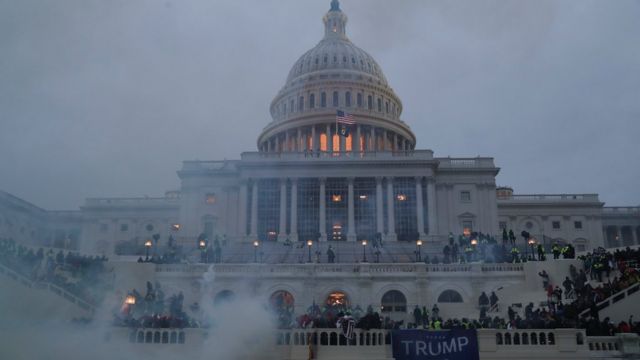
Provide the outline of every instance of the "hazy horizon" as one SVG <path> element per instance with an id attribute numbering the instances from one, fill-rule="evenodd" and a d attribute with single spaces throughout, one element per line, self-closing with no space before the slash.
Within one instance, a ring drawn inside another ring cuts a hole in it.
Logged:
<path id="1" fill-rule="evenodd" d="M 178 171 L 183 160 L 211 160 L 238 159 L 243 151 L 256 151 L 256 137 L 270 121 L 269 106 L 298 57 L 317 44 L 323 34 L 322 18 L 331 0 L 137 1 L 66 0 L 53 2 L 0 0 L 0 132 L 0 189 L 47 209 L 77 209 L 87 197 L 163 196 L 165 190 L 179 189 Z M 500 170 L 496 183 L 513 187 L 516 193 L 597 193 L 608 206 L 640 206 L 640 151 L 636 142 L 640 132 L 640 2 L 636 1 L 428 1 L 341 0 L 341 7 L 349 17 L 347 36 L 376 59 L 404 106 L 402 118 L 416 134 L 418 149 L 432 149 L 437 157 L 493 157 Z"/>

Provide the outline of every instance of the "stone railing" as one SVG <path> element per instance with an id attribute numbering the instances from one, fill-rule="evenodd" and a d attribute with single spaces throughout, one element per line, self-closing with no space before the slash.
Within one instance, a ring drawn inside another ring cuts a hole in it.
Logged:
<path id="1" fill-rule="evenodd" d="M 576 201 L 580 201 L 599 202 L 598 194 L 525 194 L 523 195 L 512 195 L 508 197 L 499 199 L 499 200 L 514 201 Z"/>
<path id="2" fill-rule="evenodd" d="M 177 198 L 157 197 L 143 197 L 141 198 L 88 198 L 85 202 L 84 207 L 96 206 L 137 206 L 146 205 L 144 206 L 153 205 L 172 205 L 176 202 Z"/>
<path id="3" fill-rule="evenodd" d="M 597 310 L 600 311 L 610 306 L 639 291 L 640 289 L 640 282 L 633 284 L 626 288 L 614 294 L 602 301 L 596 304 Z M 586 317 L 589 313 L 591 309 L 586 309 L 580 313 L 580 317 Z"/>
<path id="4" fill-rule="evenodd" d="M 639 214 L 640 214 L 640 207 L 603 207 L 603 214 L 608 215 L 614 215 L 618 214 L 622 215 Z"/>
<path id="5" fill-rule="evenodd" d="M 0 274 L 3 274 L 26 287 L 38 290 L 48 291 L 66 300 L 91 313 L 95 312 L 95 307 L 91 304 L 85 301 L 60 287 L 48 282 L 35 282 L 3 265 L 0 263 Z"/>
<path id="6" fill-rule="evenodd" d="M 156 264 L 156 273 L 188 273 L 201 274 L 211 269 L 220 274 L 266 274 L 273 273 L 314 274 L 352 274 L 357 273 L 380 274 L 410 274 L 429 273 L 433 274 L 444 273 L 468 273 L 497 272 L 524 273 L 524 266 L 520 264 L 483 264 L 479 263 L 463 264 L 439 264 L 407 263 L 403 264 L 393 263 L 364 263 L 322 264 L 315 263 L 299 264 L 271 264 L 251 263 L 247 264 Z"/>
<path id="7" fill-rule="evenodd" d="M 614 357 L 625 358 L 634 358 L 636 359 L 640 357 L 640 338 L 637 334 L 629 333 L 621 333 L 614 336 L 596 336 L 587 338 L 588 347 L 592 358 L 610 358 Z"/>
<path id="8" fill-rule="evenodd" d="M 324 161 L 367 160 L 365 159 L 376 160 L 396 160 L 400 158 L 419 160 L 433 160 L 433 152 L 430 150 L 400 150 L 396 151 L 358 151 L 326 152 L 322 151 L 290 152 L 245 152 L 240 155 L 243 161 L 266 161 L 270 160 L 285 161 L 298 161 L 296 160 L 309 161 L 315 160 Z"/>
<path id="9" fill-rule="evenodd" d="M 477 158 L 437 158 L 439 164 L 439 168 L 451 169 L 460 168 L 496 168 L 492 158 L 475 157 Z"/>

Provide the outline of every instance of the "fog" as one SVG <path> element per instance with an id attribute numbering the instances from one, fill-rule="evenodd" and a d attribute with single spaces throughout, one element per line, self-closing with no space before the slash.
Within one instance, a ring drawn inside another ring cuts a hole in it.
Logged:
<path id="1" fill-rule="evenodd" d="M 164 191 L 180 187 L 175 172 L 184 160 L 237 159 L 242 151 L 255 151 L 257 134 L 270 120 L 268 108 L 295 60 L 318 42 L 323 32 L 321 18 L 329 7 L 329 0 L 239 0 L 231 1 L 187 0 L 181 1 L 131 0 L 0 0 L 0 188 L 48 209 L 76 209 L 86 197 L 163 195 Z M 640 155 L 637 144 L 640 110 L 640 2 L 632 0 L 600 1 L 511 1 L 343 0 L 340 5 L 349 17 L 347 32 L 352 41 L 376 58 L 404 105 L 403 117 L 418 137 L 418 148 L 434 149 L 436 156 L 493 156 L 501 169 L 497 184 L 513 186 L 517 193 L 599 193 L 607 205 L 639 205 Z"/>
<path id="2" fill-rule="evenodd" d="M 19 301 L 4 289 L 0 291 L 0 358 L 9 360 L 31 360 L 42 359 L 61 360 L 80 359 L 113 360 L 147 359 L 154 360 L 174 360 L 180 358 L 218 360 L 257 358 L 267 360 L 275 357 L 274 348 L 276 338 L 274 315 L 265 303 L 251 296 L 237 294 L 233 301 L 223 302 L 214 306 L 210 292 L 216 278 L 210 269 L 201 280 L 203 291 L 200 299 L 195 299 L 202 305 L 197 320 L 210 319 L 212 326 L 205 329 L 196 329 L 190 333 L 188 328 L 186 345 L 129 344 L 129 332 L 135 329 L 111 326 L 114 310 L 120 308 L 124 299 L 116 299 L 111 293 L 96 311 L 92 321 L 88 324 L 78 324 L 71 321 L 73 317 L 66 314 L 61 314 L 62 308 L 52 310 L 49 317 L 35 318 L 29 311 L 42 313 L 41 309 L 35 309 L 8 303 Z M 187 281 L 176 281 L 162 285 L 168 295 L 175 291 L 186 291 Z M 45 303 L 54 294 L 45 291 L 41 294 L 37 290 L 33 295 Z M 197 336 L 206 332 L 206 337 L 202 342 Z M 33 304 L 35 299 L 31 298 L 26 302 Z M 36 306 L 47 307 L 44 303 Z M 166 329 L 150 329 L 161 331 Z"/>

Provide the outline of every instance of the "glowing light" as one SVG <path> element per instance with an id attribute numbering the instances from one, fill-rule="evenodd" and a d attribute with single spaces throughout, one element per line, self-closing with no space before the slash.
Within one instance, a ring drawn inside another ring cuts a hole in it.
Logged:
<path id="1" fill-rule="evenodd" d="M 307 240 L 307 246 L 311 247 L 313 245 L 313 241 L 311 240 Z"/>
<path id="2" fill-rule="evenodd" d="M 135 305 L 136 303 L 136 298 L 132 295 L 127 295 L 124 302 L 128 305 Z"/>
<path id="3" fill-rule="evenodd" d="M 471 245 L 474 246 L 476 246 L 478 244 L 478 240 L 476 239 L 472 239 L 471 241 Z"/>
<path id="4" fill-rule="evenodd" d="M 423 244 L 422 240 L 417 240 L 416 243 L 417 246 L 422 246 Z"/>
<path id="5" fill-rule="evenodd" d="M 150 248 L 152 245 L 152 241 L 150 240 L 146 240 L 144 244 L 145 247 Z"/>
<path id="6" fill-rule="evenodd" d="M 359 199 L 364 200 L 368 199 L 367 198 L 367 195 L 359 195 Z"/>
<path id="7" fill-rule="evenodd" d="M 332 201 L 334 202 L 338 202 L 342 201 L 342 196 L 340 195 L 332 195 Z"/>
<path id="8" fill-rule="evenodd" d="M 199 243 L 199 247 L 202 249 L 206 247 L 206 241 L 204 240 L 200 240 Z"/>
<path id="9" fill-rule="evenodd" d="M 532 238 L 528 240 L 528 244 L 531 245 L 535 245 L 536 241 L 536 239 Z"/>
<path id="10" fill-rule="evenodd" d="M 362 242 L 362 246 L 366 246 L 367 244 L 367 240 L 362 240 L 361 244 Z"/>
<path id="11" fill-rule="evenodd" d="M 277 235 L 276 234 L 276 232 L 274 231 L 270 231 L 269 230 L 268 235 L 273 236 Z"/>
<path id="12" fill-rule="evenodd" d="M 175 231 L 179 231 L 181 227 L 181 224 L 175 223 L 177 224 L 172 224 L 172 229 Z"/>
<path id="13" fill-rule="evenodd" d="M 209 193 L 211 194 L 206 194 L 206 196 L 205 200 L 207 204 L 215 204 L 216 200 L 216 198 L 215 194 Z"/>
<path id="14" fill-rule="evenodd" d="M 471 229 L 469 228 L 464 228 L 463 233 L 464 236 L 466 237 L 470 236 L 471 232 Z"/>
<path id="15" fill-rule="evenodd" d="M 407 200 L 407 196 L 404 194 L 398 194 L 396 197 L 398 201 L 405 201 Z"/>
<path id="16" fill-rule="evenodd" d="M 258 247 L 259 245 L 259 241 L 255 240 L 253 243 L 254 248 L 255 247 Z"/>

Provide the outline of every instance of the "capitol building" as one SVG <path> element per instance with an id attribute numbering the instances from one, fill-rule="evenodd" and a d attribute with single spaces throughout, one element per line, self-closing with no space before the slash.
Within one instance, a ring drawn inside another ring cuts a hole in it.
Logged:
<path id="1" fill-rule="evenodd" d="M 403 104 L 375 58 L 348 39 L 347 17 L 336 0 L 322 19 L 324 26 L 320 42 L 296 60 L 269 107 L 271 119 L 257 136 L 255 149 L 240 154 L 238 160 L 185 161 L 177 172 L 181 186 L 159 197 L 119 198 L 89 198 L 75 211 L 45 210 L 5 192 L 0 192 L 0 236 L 22 244 L 69 249 L 86 253 L 106 255 L 116 266 L 116 289 L 122 293 L 132 288 L 144 288 L 145 281 L 157 281 L 184 292 L 186 304 L 205 297 L 212 301 L 244 295 L 266 300 L 284 292 L 294 300 L 296 313 L 302 313 L 310 304 L 340 301 L 353 305 L 380 307 L 395 319 L 407 319 L 414 306 L 439 304 L 443 316 L 477 316 L 476 302 L 481 292 L 499 291 L 500 299 L 510 303 L 545 300 L 537 274 L 543 268 L 558 279 L 568 271 L 568 263 L 478 264 L 424 265 L 424 259 L 442 258 L 443 247 L 463 234 L 486 234 L 501 243 L 502 229 L 514 231 L 522 253 L 528 252 L 528 239 L 549 249 L 553 243 L 573 245 L 577 251 L 640 245 L 640 207 L 610 207 L 596 194 L 518 194 L 516 188 L 498 186 L 499 157 L 450 157 L 433 150 L 416 148 L 416 136 L 409 125 L 416 120 L 403 118 Z M 178 264 L 136 263 L 138 258 L 161 253 L 171 246 L 179 249 L 186 262 Z M 204 284 L 198 281 L 211 269 L 200 262 L 202 246 L 215 247 L 215 280 Z M 346 133 L 336 119 L 338 112 L 351 116 L 354 122 Z M 337 258 L 329 264 L 327 253 L 331 247 Z M 531 235 L 527 240 L 520 235 L 524 230 Z"/>

